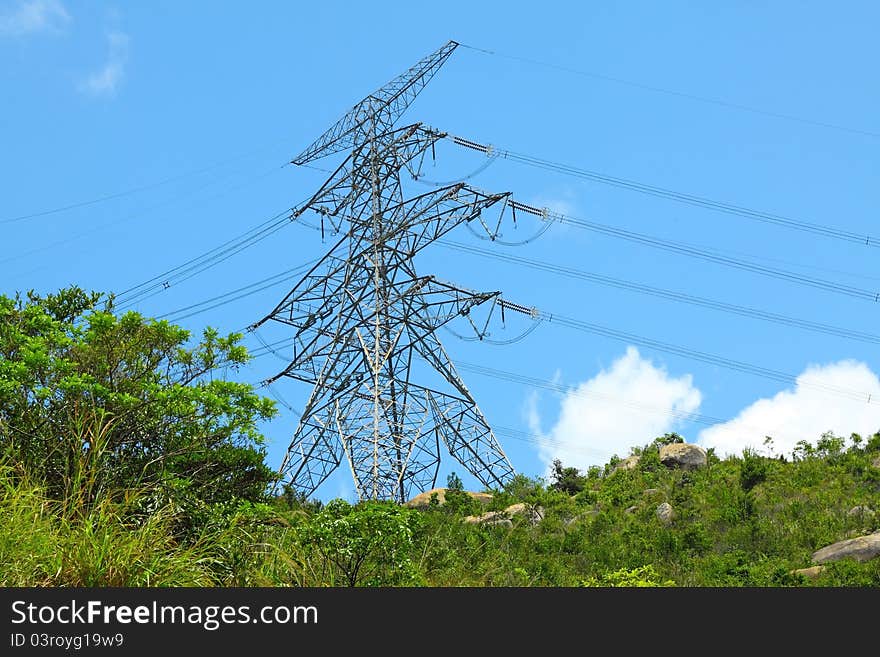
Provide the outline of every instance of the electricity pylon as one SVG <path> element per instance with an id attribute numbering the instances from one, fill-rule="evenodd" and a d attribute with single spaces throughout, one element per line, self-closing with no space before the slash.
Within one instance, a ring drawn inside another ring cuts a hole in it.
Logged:
<path id="1" fill-rule="evenodd" d="M 499 292 L 473 292 L 416 272 L 412 260 L 417 253 L 459 225 L 479 218 L 482 211 L 507 198 L 508 194 L 488 194 L 458 182 L 414 197 L 403 198 L 400 170 L 425 155 L 444 134 L 418 124 L 397 128 L 393 125 L 458 45 L 451 41 L 357 104 L 292 162 L 300 166 L 334 153 L 348 151 L 347 157 L 309 201 L 292 212 L 294 220 L 308 210 L 317 213 L 341 239 L 256 327 L 271 319 L 293 327 L 293 357 L 289 366 L 267 382 L 286 376 L 314 385 L 280 471 L 296 489 L 310 496 L 345 458 L 351 467 L 358 498 L 407 500 L 414 488 L 422 492 L 435 484 L 440 461 L 440 444 L 485 486 L 504 485 L 515 473 L 486 420 L 435 334 L 439 328 L 456 318 L 468 315 L 475 307 L 500 300 Z"/>

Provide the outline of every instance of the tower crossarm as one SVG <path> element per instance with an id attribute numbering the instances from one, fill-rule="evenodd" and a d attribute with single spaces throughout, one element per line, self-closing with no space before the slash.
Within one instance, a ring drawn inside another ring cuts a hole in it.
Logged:
<path id="1" fill-rule="evenodd" d="M 329 219 L 334 232 L 341 232 L 343 220 L 360 216 L 369 200 L 365 193 L 374 182 L 371 177 L 372 172 L 357 165 L 366 146 L 361 145 L 339 165 L 316 193 L 305 203 L 294 210 L 293 221 L 309 210 Z M 444 134 L 418 124 L 414 124 L 381 136 L 376 157 L 381 159 L 383 166 L 376 183 L 381 187 L 391 178 L 397 176 L 401 168 L 433 146 Z"/>
<path id="2" fill-rule="evenodd" d="M 372 118 L 376 113 L 386 113 L 388 123 L 393 123 L 407 108 L 448 58 L 458 45 L 455 41 L 449 41 L 439 49 L 421 60 L 408 70 L 356 104 L 338 121 L 301 153 L 292 160 L 292 164 L 301 165 L 346 149 L 354 145 L 356 135 Z"/>

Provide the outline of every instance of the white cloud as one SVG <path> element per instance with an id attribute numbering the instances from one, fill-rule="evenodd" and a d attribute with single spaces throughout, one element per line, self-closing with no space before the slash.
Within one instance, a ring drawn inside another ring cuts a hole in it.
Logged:
<path id="1" fill-rule="evenodd" d="M 72 18 L 59 0 L 21 0 L 12 11 L 0 15 L 0 35 L 14 36 L 19 37 L 39 33 L 61 33 Z"/>
<path id="2" fill-rule="evenodd" d="M 670 431 L 687 415 L 696 412 L 701 402 L 701 393 L 693 384 L 689 374 L 674 379 L 661 367 L 642 357 L 635 347 L 629 346 L 625 354 L 591 379 L 578 385 L 562 397 L 559 418 L 548 434 L 541 434 L 535 396 L 527 402 L 526 414 L 531 430 L 544 438 L 539 451 L 540 458 L 549 466 L 556 457 L 565 465 L 584 469 L 592 465 L 604 465 L 613 455 L 626 456 L 632 447 L 641 446 Z"/>
<path id="3" fill-rule="evenodd" d="M 704 429 L 699 436 L 699 442 L 707 447 L 714 447 L 719 456 L 730 454 L 739 455 L 745 447 L 762 450 L 765 436 L 773 438 L 772 453 L 789 455 L 799 440 L 806 440 L 813 443 L 827 430 L 841 436 L 848 436 L 853 432 L 869 436 L 880 428 L 880 390 L 880 379 L 863 363 L 851 359 L 822 366 L 809 366 L 796 380 L 795 389 L 778 392 L 774 397 L 758 400 L 740 412 L 737 417 L 727 422 Z M 857 391 L 865 396 L 859 399 L 837 396 L 828 391 L 829 387 Z M 876 403 L 866 403 L 869 394 Z"/>
<path id="4" fill-rule="evenodd" d="M 125 74 L 125 68 L 128 58 L 130 39 L 128 35 L 119 31 L 114 31 L 107 34 L 109 52 L 106 63 L 101 68 L 90 75 L 79 84 L 79 91 L 95 96 L 110 96 L 114 95 Z"/>

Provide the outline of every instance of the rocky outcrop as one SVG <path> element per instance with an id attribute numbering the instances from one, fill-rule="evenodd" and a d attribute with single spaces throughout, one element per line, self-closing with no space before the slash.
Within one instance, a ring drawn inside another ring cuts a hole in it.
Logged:
<path id="1" fill-rule="evenodd" d="M 526 517 L 529 523 L 534 526 L 543 520 L 545 512 L 543 508 L 539 506 L 533 506 L 521 503 L 511 505 L 502 511 L 491 511 L 475 516 L 466 516 L 462 521 L 468 524 L 476 524 L 492 526 L 512 526 L 512 518 L 516 516 L 522 516 Z"/>
<path id="2" fill-rule="evenodd" d="M 673 507 L 667 502 L 663 502 L 656 508 L 656 517 L 664 524 L 669 524 L 675 519 L 675 513 Z"/>
<path id="3" fill-rule="evenodd" d="M 443 505 L 446 500 L 446 494 L 447 488 L 435 488 L 417 495 L 405 503 L 405 506 L 412 508 L 426 508 L 430 506 L 430 501 L 433 494 L 437 495 L 438 504 Z M 490 504 L 493 498 L 492 494 L 488 493 L 464 491 L 470 496 L 484 505 Z"/>
<path id="4" fill-rule="evenodd" d="M 832 562 L 847 558 L 851 558 L 863 562 L 880 556 L 880 532 L 876 532 L 867 535 L 840 541 L 822 548 L 813 553 L 812 562 L 819 564 Z"/>
<path id="5" fill-rule="evenodd" d="M 545 515 L 545 510 L 540 506 L 534 506 L 523 503 L 519 503 L 508 506 L 503 512 L 509 517 L 512 517 L 520 515 L 526 517 L 531 525 L 536 525 L 544 519 Z"/>
<path id="6" fill-rule="evenodd" d="M 659 452 L 660 461 L 665 466 L 669 468 L 676 468 L 686 470 L 695 470 L 707 466 L 707 453 L 703 448 L 697 445 L 682 443 L 674 443 L 662 446 Z"/>
<path id="7" fill-rule="evenodd" d="M 615 472 L 619 470 L 626 471 L 635 469 L 638 465 L 640 460 L 640 455 L 632 455 L 620 461 L 614 468 L 612 472 Z"/>
<path id="8" fill-rule="evenodd" d="M 497 526 L 512 527 L 513 525 L 511 519 L 505 516 L 504 512 L 496 511 L 492 511 L 481 514 L 477 516 L 467 516 L 462 520 L 467 524 L 478 524 L 488 526 Z"/>

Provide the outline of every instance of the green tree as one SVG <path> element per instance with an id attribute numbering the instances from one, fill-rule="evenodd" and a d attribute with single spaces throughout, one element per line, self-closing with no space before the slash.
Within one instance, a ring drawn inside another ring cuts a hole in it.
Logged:
<path id="1" fill-rule="evenodd" d="M 666 433 L 662 436 L 655 438 L 652 444 L 658 447 L 658 448 L 667 445 L 673 444 L 684 443 L 684 438 L 680 435 L 674 432 L 670 433 Z"/>
<path id="2" fill-rule="evenodd" d="M 573 495 L 577 494 L 587 486 L 587 477 L 584 477 L 576 467 L 564 467 L 560 459 L 555 459 L 552 464 L 553 469 L 551 473 L 551 486 L 553 489 Z"/>
<path id="3" fill-rule="evenodd" d="M 743 450 L 742 459 L 742 463 L 740 471 L 740 485 L 743 491 L 749 492 L 756 486 L 766 480 L 769 469 L 769 461 L 752 450 L 747 448 Z"/>
<path id="4" fill-rule="evenodd" d="M 51 499 L 71 498 L 86 511 L 101 497 L 137 488 L 149 511 L 171 504 L 178 510 L 194 513 L 216 505 L 233 505 L 238 501 L 263 501 L 273 474 L 264 463 L 263 439 L 257 429 L 257 422 L 275 415 L 274 403 L 255 394 L 249 385 L 226 380 L 218 374 L 247 362 L 248 355 L 237 333 L 222 338 L 215 329 L 205 329 L 199 342 L 190 348 L 190 332 L 168 322 L 147 319 L 134 312 L 114 315 L 112 300 L 74 287 L 44 296 L 31 293 L 10 298 L 0 295 L 0 449 L 41 482 Z"/>
<path id="5" fill-rule="evenodd" d="M 341 499 L 335 499 L 298 528 L 299 542 L 305 549 L 319 552 L 325 561 L 327 583 L 334 585 L 340 582 L 348 586 L 381 586 L 416 584 L 417 570 L 410 557 L 413 546 L 413 537 L 420 520 L 419 512 L 399 506 L 395 503 L 370 501 L 352 505 Z"/>

